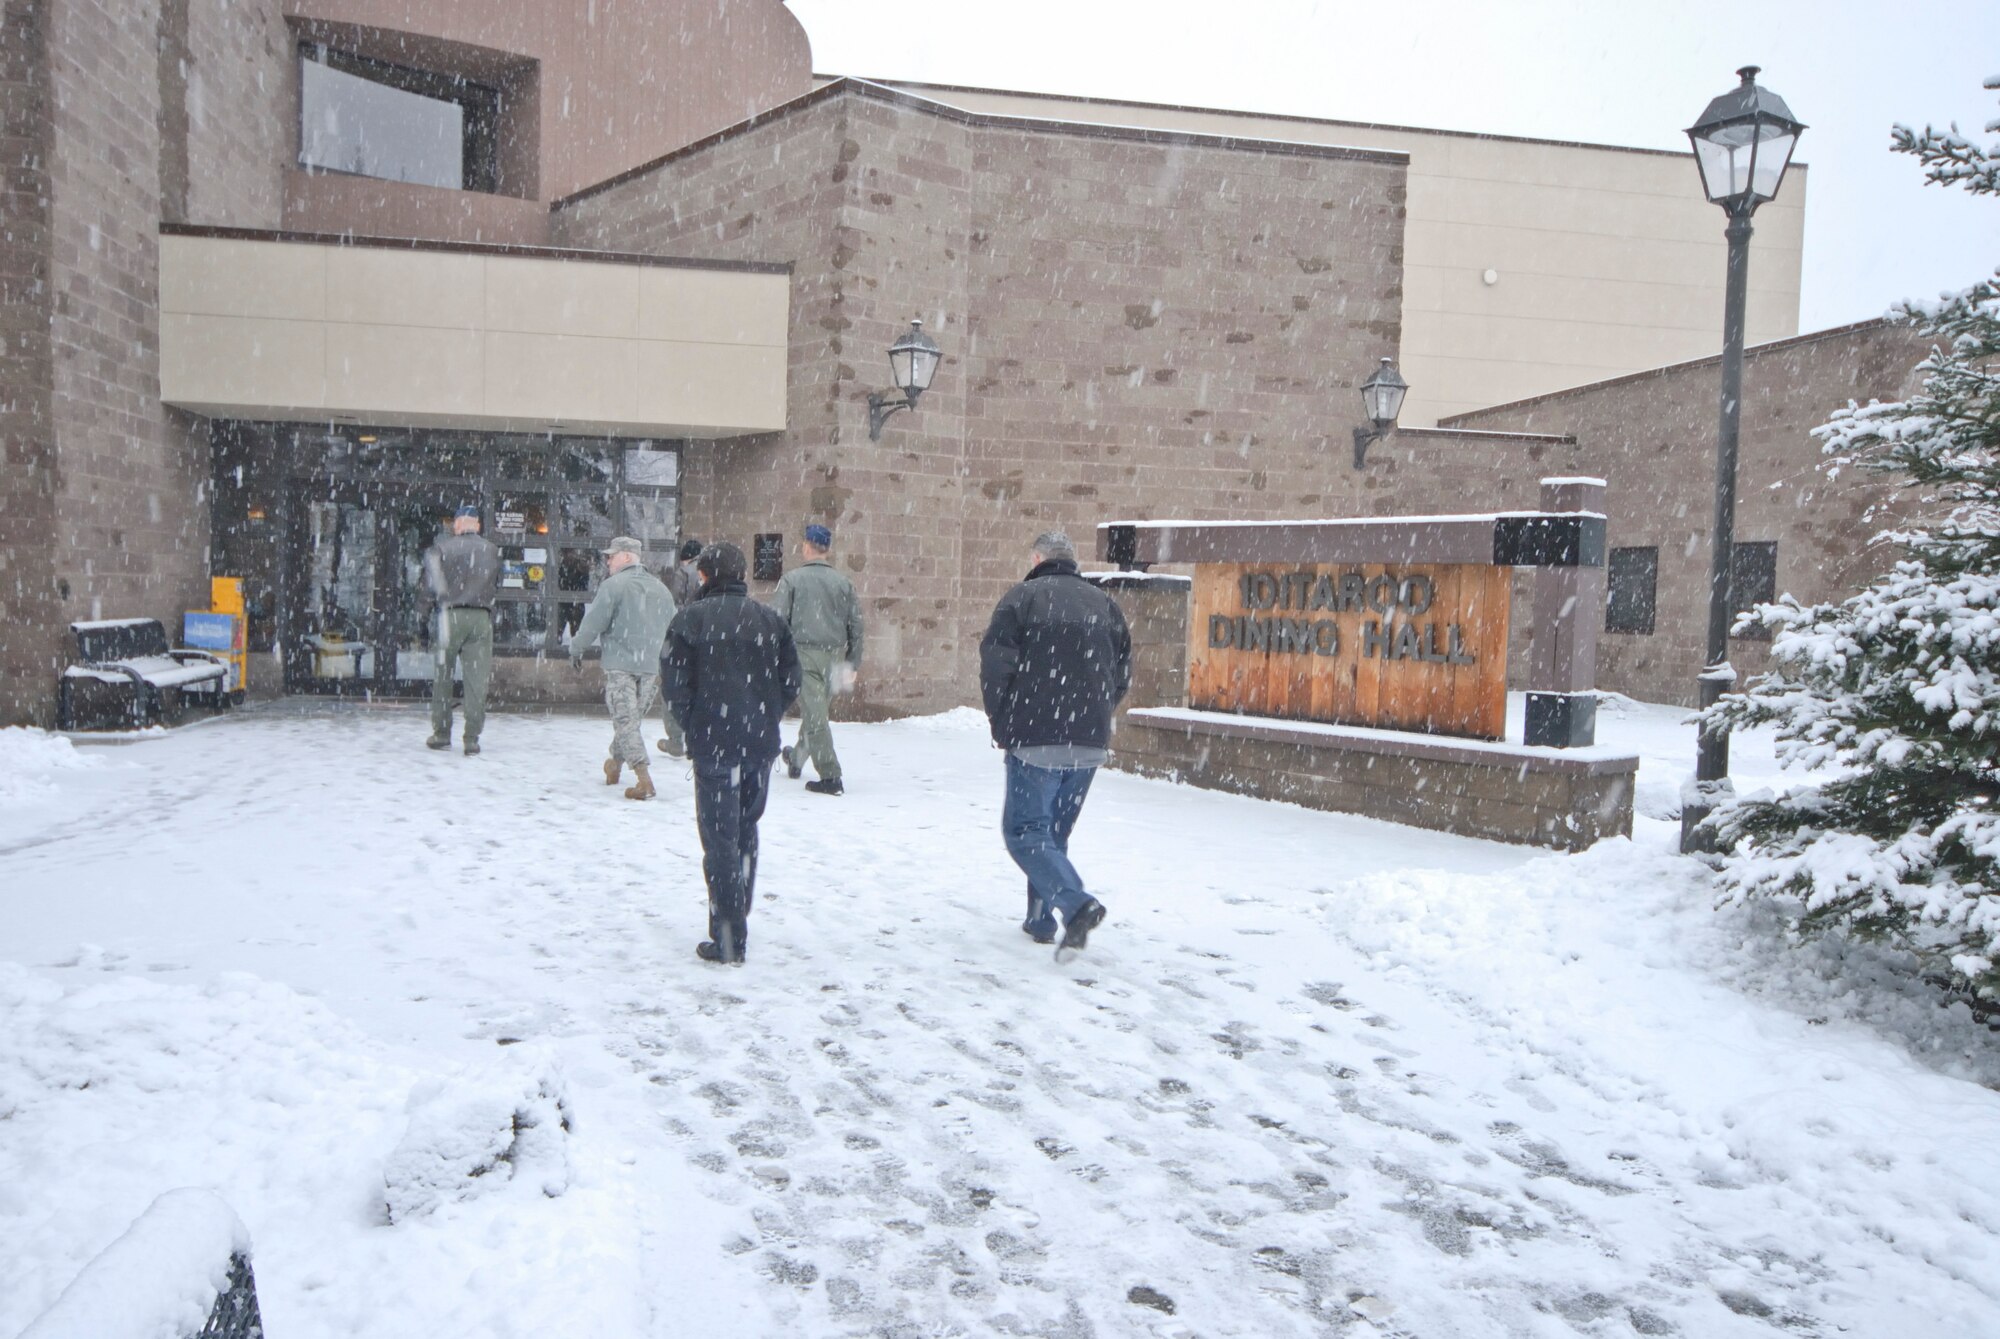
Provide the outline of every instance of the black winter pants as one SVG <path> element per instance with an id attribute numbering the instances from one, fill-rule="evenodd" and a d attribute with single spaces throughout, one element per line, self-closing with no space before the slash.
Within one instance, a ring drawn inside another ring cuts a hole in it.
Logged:
<path id="1" fill-rule="evenodd" d="M 765 810 L 772 763 L 768 762 L 714 770 L 698 764 L 695 770 L 696 818 L 704 853 L 704 872 L 709 894 L 709 936 L 728 956 L 743 960 L 747 945 L 747 919 L 753 900 L 758 848 L 758 823 Z"/>

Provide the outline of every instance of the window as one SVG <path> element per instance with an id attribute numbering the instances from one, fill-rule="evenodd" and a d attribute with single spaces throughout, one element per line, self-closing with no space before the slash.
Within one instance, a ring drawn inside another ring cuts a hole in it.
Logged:
<path id="1" fill-rule="evenodd" d="M 309 168 L 453 189 L 493 193 L 499 187 L 498 134 L 500 92 L 456 76 L 436 74 L 360 57 L 316 44 L 303 45 L 300 62 L 300 163 Z"/>
<path id="2" fill-rule="evenodd" d="M 1776 543 L 1767 541 L 1736 541 L 1731 548 L 1731 607 L 1735 616 L 1759 604 L 1773 603 L 1776 599 Z M 1730 635 L 1750 640 L 1771 640 L 1771 629 L 1757 626 Z"/>
<path id="3" fill-rule="evenodd" d="M 1609 557 L 1607 577 L 1606 632 L 1652 635 L 1654 629 L 1655 603 L 1658 567 L 1658 547 L 1613 548 Z"/>

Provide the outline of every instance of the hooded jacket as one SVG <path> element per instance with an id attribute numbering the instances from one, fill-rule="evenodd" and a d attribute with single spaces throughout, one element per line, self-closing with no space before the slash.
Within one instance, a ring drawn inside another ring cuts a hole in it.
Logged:
<path id="1" fill-rule="evenodd" d="M 660 662 L 663 699 L 684 731 L 688 752 L 698 767 L 712 770 L 767 765 L 777 757 L 780 747 L 779 719 L 800 691 L 801 678 L 796 646 L 784 620 L 768 607 L 749 598 L 742 580 L 712 579 L 699 596 L 676 616 L 668 631 Z"/>
<path id="2" fill-rule="evenodd" d="M 1115 708 L 1129 688 L 1131 668 L 1130 634 L 1119 606 L 1108 594 L 1081 576 L 1073 560 L 1049 560 L 1039 564 L 997 604 L 980 649 L 982 695 L 994 742 L 1007 749 L 1052 744 L 1108 747 Z"/>

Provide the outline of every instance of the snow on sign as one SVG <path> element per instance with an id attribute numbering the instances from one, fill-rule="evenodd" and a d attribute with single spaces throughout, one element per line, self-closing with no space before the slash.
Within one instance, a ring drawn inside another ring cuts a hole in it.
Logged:
<path id="1" fill-rule="evenodd" d="M 1510 576 L 1507 568 L 1467 565 L 1204 563 L 1196 566 L 1189 619 L 1188 686 L 1190 707 L 1323 722 L 1497 739 L 1504 731 Z"/>

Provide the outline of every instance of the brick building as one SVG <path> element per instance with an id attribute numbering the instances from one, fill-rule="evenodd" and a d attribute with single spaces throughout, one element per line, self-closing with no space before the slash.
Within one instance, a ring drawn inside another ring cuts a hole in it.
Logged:
<path id="1" fill-rule="evenodd" d="M 0 131 L 9 156 L 0 244 L 0 722 L 48 721 L 69 621 L 200 608 L 210 573 L 243 576 L 252 601 L 253 689 L 423 694 L 430 667 L 417 645 L 412 563 L 451 506 L 474 501 L 511 562 L 497 622 L 502 700 L 589 700 L 598 685 L 570 673 L 560 648 L 598 578 L 593 555 L 609 533 L 637 533 L 660 559 L 684 536 L 791 544 L 808 521 L 828 522 L 869 610 L 872 658 L 851 711 L 885 715 L 970 701 L 976 634 L 1036 530 L 1128 517 L 1259 518 L 1532 507 L 1539 476 L 1599 471 L 1611 480 L 1614 546 L 1656 550 L 1652 640 L 1612 638 L 1601 683 L 1641 695 L 1683 697 L 1700 653 L 1685 571 L 1703 570 L 1714 379 L 1694 363 L 1721 327 L 1721 226 L 1682 154 L 814 77 L 805 32 L 778 0 L 652 0 L 614 7 L 556 0 L 1 0 Z M 1743 494 L 1785 485 L 1768 530 L 1784 582 L 1848 579 L 1812 555 L 1853 552 L 1860 503 L 1798 484 L 1810 425 L 1847 395 L 1894 394 L 1915 354 L 1877 328 L 1795 339 L 1803 175 L 1760 215 L 1750 331 L 1773 344 L 1752 357 Z M 935 387 L 871 441 L 865 401 L 888 384 L 882 351 L 916 316 L 945 351 Z M 1356 470 L 1347 447 L 1359 381 L 1388 356 L 1416 382 L 1407 424 Z"/>

